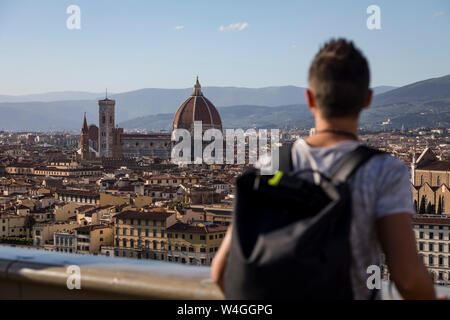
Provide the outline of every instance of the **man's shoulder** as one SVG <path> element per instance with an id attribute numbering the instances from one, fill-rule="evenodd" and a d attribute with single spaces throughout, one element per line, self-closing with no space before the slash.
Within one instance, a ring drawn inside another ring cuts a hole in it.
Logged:
<path id="1" fill-rule="evenodd" d="M 386 152 L 382 152 L 378 154 L 376 154 L 368 161 L 367 165 L 372 166 L 378 166 L 385 170 L 390 170 L 402 168 L 407 168 L 407 166 L 405 162 L 396 158 L 390 154 Z"/>

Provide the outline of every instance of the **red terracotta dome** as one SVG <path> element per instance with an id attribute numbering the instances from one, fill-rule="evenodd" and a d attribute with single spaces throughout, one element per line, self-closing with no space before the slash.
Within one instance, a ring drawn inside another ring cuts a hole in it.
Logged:
<path id="1" fill-rule="evenodd" d="M 173 130 L 178 129 L 186 129 L 192 131 L 194 128 L 194 121 L 202 121 L 202 129 L 205 130 L 213 128 L 222 130 L 222 124 L 220 116 L 214 105 L 205 97 L 203 95 L 200 84 L 197 76 L 197 80 L 192 95 L 182 103 L 175 115 L 173 123 Z"/>

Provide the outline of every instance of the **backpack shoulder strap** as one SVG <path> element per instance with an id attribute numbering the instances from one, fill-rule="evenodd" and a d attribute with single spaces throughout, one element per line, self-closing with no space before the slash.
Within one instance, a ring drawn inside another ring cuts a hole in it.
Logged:
<path id="1" fill-rule="evenodd" d="M 292 147 L 289 145 L 282 145 L 279 149 L 279 170 L 283 172 L 289 172 L 293 170 L 292 156 L 292 152 L 291 151 Z"/>
<path id="2" fill-rule="evenodd" d="M 332 169 L 330 175 L 333 182 L 346 181 L 365 163 L 373 156 L 378 154 L 385 153 L 381 151 L 367 146 L 361 145 L 354 150 L 344 155 Z"/>

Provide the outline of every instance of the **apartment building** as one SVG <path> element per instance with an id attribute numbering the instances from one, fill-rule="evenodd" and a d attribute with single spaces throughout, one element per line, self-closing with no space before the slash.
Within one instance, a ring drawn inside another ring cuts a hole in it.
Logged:
<path id="1" fill-rule="evenodd" d="M 74 229 L 75 234 L 76 248 L 76 253 L 83 254 L 92 254 L 96 255 L 100 253 L 103 246 L 107 247 L 113 245 L 113 227 L 110 225 L 100 224 L 95 225 L 90 225 L 79 227 Z"/>
<path id="2" fill-rule="evenodd" d="M 25 237 L 27 234 L 26 229 L 24 225 L 25 221 L 25 216 L 20 216 L 8 214 L 0 214 L 0 237 Z"/>
<path id="3" fill-rule="evenodd" d="M 34 225 L 32 231 L 33 245 L 37 247 L 41 247 L 47 249 L 53 248 L 54 242 L 54 234 L 57 232 L 71 230 L 79 226 L 75 223 L 57 222 L 52 222 L 50 223 L 41 223 Z"/>
<path id="4" fill-rule="evenodd" d="M 227 226 L 213 224 L 211 223 L 199 224 L 189 224 L 181 222 L 178 222 L 167 228 L 167 245 L 167 261 L 198 265 L 210 265 L 212 260 L 220 245 L 225 235 L 227 228 Z"/>
<path id="5" fill-rule="evenodd" d="M 421 215 L 416 215 L 413 219 L 414 231 L 415 233 L 418 250 L 433 279 L 436 284 L 445 285 L 450 285 L 450 217 L 443 216 Z"/>
<path id="6" fill-rule="evenodd" d="M 66 190 L 58 189 L 55 194 L 55 196 L 58 200 L 70 203 L 73 202 L 83 204 L 91 204 L 100 205 L 100 195 L 98 192 L 83 190 Z"/>
<path id="7" fill-rule="evenodd" d="M 201 177 L 195 176 L 187 176 L 167 175 L 159 175 L 155 176 L 151 176 L 147 178 L 146 183 L 148 185 L 170 186 L 174 186 L 175 187 L 181 184 L 195 184 L 199 182 L 200 178 Z"/>
<path id="8" fill-rule="evenodd" d="M 119 213 L 114 216 L 115 223 L 114 238 L 115 251 L 113 255 L 125 257 L 162 260 L 166 260 L 167 237 L 166 228 L 176 223 L 176 214 L 168 212 L 163 209 L 152 209 L 148 212 L 142 211 L 133 211 L 129 210 Z"/>
<path id="9" fill-rule="evenodd" d="M 72 230 L 65 230 L 63 231 L 59 231 L 54 233 L 54 251 L 59 252 L 71 253 L 75 253 L 76 251 L 76 235 L 74 231 Z"/>

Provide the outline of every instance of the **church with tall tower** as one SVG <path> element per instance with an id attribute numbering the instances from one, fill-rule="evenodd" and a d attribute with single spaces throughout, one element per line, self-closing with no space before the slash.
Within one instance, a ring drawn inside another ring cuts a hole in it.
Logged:
<path id="1" fill-rule="evenodd" d="M 98 101 L 99 109 L 99 131 L 98 140 L 99 138 L 98 146 L 98 150 L 100 157 L 113 157 L 113 130 L 115 127 L 115 100 L 108 99 L 106 95 L 105 99 Z"/>

